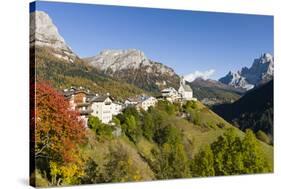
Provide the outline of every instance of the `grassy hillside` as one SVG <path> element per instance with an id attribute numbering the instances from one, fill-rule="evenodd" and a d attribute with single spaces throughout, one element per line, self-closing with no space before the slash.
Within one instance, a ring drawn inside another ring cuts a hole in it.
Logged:
<path id="1" fill-rule="evenodd" d="M 180 105 L 176 105 L 169 107 L 171 105 L 165 105 L 165 103 L 158 105 L 155 109 L 151 109 L 148 113 L 156 116 L 163 115 L 160 128 L 165 126 L 174 128 L 178 131 L 177 135 L 181 136 L 183 145 L 189 159 L 191 160 L 203 149 L 207 146 L 209 146 L 230 129 L 232 129 L 237 136 L 243 139 L 245 135 L 245 133 L 230 124 L 209 109 L 200 102 L 196 102 L 189 106 L 192 107 L 184 107 L 180 108 Z M 139 165 L 142 169 L 142 176 L 144 180 L 160 179 L 155 172 L 155 168 L 154 166 L 157 161 L 157 156 L 155 155 L 155 151 L 161 151 L 161 145 L 158 140 L 160 138 L 154 139 L 145 138 L 145 125 L 139 122 L 141 128 L 139 131 L 139 135 L 136 141 L 133 141 L 124 133 L 122 137 L 112 140 L 114 141 L 95 142 L 94 146 L 93 156 L 97 156 L 97 162 L 102 164 L 107 159 L 104 155 L 111 145 L 118 141 L 126 148 L 130 149 L 129 151 L 130 155 L 128 155 L 134 159 L 136 165 Z M 259 141 L 259 145 L 262 151 L 271 167 L 273 166 L 273 147 L 264 143 Z M 184 108 L 188 111 L 190 115 L 186 115 Z M 198 117 L 198 120 L 191 118 L 193 117 Z M 138 116 L 142 117 L 141 112 Z M 161 135 L 157 137 L 163 136 Z M 138 119 L 142 118 L 135 118 Z"/>

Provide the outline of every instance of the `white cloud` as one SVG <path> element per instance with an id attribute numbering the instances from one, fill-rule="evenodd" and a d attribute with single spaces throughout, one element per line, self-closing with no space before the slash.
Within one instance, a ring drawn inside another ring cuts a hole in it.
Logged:
<path id="1" fill-rule="evenodd" d="M 195 80 L 197 78 L 201 78 L 205 80 L 210 78 L 215 72 L 215 70 L 213 69 L 209 69 L 211 70 L 207 70 L 202 72 L 200 71 L 196 71 L 192 73 L 185 75 L 184 78 L 186 81 L 191 82 Z"/>

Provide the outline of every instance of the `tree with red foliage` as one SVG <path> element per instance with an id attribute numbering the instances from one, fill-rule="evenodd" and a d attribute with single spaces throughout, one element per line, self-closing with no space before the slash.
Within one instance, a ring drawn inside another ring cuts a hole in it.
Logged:
<path id="1" fill-rule="evenodd" d="M 79 153 L 77 148 L 79 144 L 83 144 L 85 141 L 86 131 L 82 121 L 78 119 L 79 113 L 70 109 L 69 104 L 64 98 L 62 94 L 61 94 L 51 87 L 48 83 L 44 82 L 38 82 L 35 86 L 35 130 L 34 134 L 35 150 L 35 158 L 46 158 L 49 160 L 53 160 L 57 162 L 73 162 L 77 157 Z"/>

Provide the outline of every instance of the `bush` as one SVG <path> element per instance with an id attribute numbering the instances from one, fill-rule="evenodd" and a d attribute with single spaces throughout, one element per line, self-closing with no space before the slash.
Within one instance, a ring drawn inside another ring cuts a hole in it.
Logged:
<path id="1" fill-rule="evenodd" d="M 179 178 L 183 178 L 190 177 L 189 162 L 185 149 L 184 150 L 184 145 L 179 143 L 176 144 L 172 144 L 166 143 L 161 147 L 159 152 L 155 151 L 153 151 L 154 154 L 156 158 L 156 160 L 153 167 L 155 172 L 158 179 L 166 179 Z"/>
<path id="2" fill-rule="evenodd" d="M 222 122 L 218 123 L 217 122 L 217 126 L 220 128 L 225 128 L 225 124 Z"/>
<path id="3" fill-rule="evenodd" d="M 256 133 L 256 137 L 260 140 L 268 144 L 272 144 L 271 140 L 267 134 L 260 130 Z"/>
<path id="4" fill-rule="evenodd" d="M 136 122 L 136 118 L 132 115 L 128 115 L 130 116 L 125 117 L 125 122 L 126 123 L 122 124 L 122 129 L 132 142 L 136 143 L 141 135 L 142 134 L 137 121 Z"/>
<path id="5" fill-rule="evenodd" d="M 84 172 L 85 172 L 85 174 L 82 178 L 82 183 L 85 184 L 90 184 L 99 183 L 104 181 L 101 174 L 100 170 L 97 163 L 93 159 L 89 159 L 86 164 Z"/>
<path id="6" fill-rule="evenodd" d="M 184 110 L 188 111 L 190 109 L 197 109 L 197 105 L 195 101 L 187 101 L 183 106 Z"/>
<path id="7" fill-rule="evenodd" d="M 125 146 L 124 147 L 121 143 L 117 143 L 117 144 L 111 147 L 110 150 L 107 163 L 105 165 L 105 170 L 103 174 L 104 181 L 107 182 L 122 182 L 135 181 L 139 181 L 143 179 L 143 176 L 141 175 L 141 171 L 132 158 L 127 150 Z"/>
<path id="8" fill-rule="evenodd" d="M 194 158 L 191 164 L 192 177 L 193 176 L 198 177 L 213 176 L 215 175 L 214 164 L 214 156 L 212 151 L 210 147 L 208 145 L 205 149 L 200 151 Z"/>
<path id="9" fill-rule="evenodd" d="M 47 178 L 45 174 L 44 177 L 40 170 L 36 169 L 34 173 L 33 172 L 30 178 L 30 183 L 32 186 L 39 187 L 48 187 L 49 185 L 48 179 Z"/>
<path id="10" fill-rule="evenodd" d="M 229 129 L 224 135 L 219 137 L 211 146 L 212 151 L 214 155 L 214 165 L 215 175 L 232 175 L 243 174 L 264 173 L 269 172 L 273 169 L 269 165 L 264 155 L 261 150 L 260 146 L 252 131 L 247 130 L 245 136 L 243 140 L 240 139 L 234 131 L 234 129 Z"/>
<path id="11" fill-rule="evenodd" d="M 153 141 L 152 140 L 154 134 L 154 131 L 155 127 L 153 118 L 151 114 L 146 112 L 143 112 L 143 124 L 142 129 L 144 137 L 146 137 L 149 141 Z"/>
<path id="12" fill-rule="evenodd" d="M 170 115 L 174 115 L 176 112 L 177 107 L 173 104 L 168 101 L 160 101 L 157 103 L 157 107 L 156 108 L 161 111 L 163 111 Z"/>
<path id="13" fill-rule="evenodd" d="M 195 125 L 200 125 L 200 121 L 199 114 L 196 112 L 192 114 L 190 118 L 190 121 Z"/>
<path id="14" fill-rule="evenodd" d="M 88 121 L 88 128 L 89 128 L 94 131 L 96 132 L 97 128 L 99 128 L 102 123 L 98 117 L 93 116 L 89 116 Z"/>
<path id="15" fill-rule="evenodd" d="M 174 144 L 181 143 L 182 139 L 181 133 L 179 132 L 177 128 L 176 128 L 171 125 L 167 125 L 157 130 L 154 137 L 154 141 L 158 143 L 159 145 L 163 145 L 164 143 L 168 143 L 173 145 Z"/>
<path id="16" fill-rule="evenodd" d="M 88 127 L 97 134 L 99 140 L 107 139 L 111 139 L 113 136 L 112 134 L 113 130 L 112 126 L 105 124 L 102 123 L 97 117 L 93 116 L 89 116 L 88 121 Z"/>

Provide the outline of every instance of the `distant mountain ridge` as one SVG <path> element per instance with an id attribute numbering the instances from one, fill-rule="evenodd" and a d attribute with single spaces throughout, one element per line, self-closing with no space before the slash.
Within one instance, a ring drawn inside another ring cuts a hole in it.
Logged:
<path id="1" fill-rule="evenodd" d="M 189 83 L 193 90 L 194 96 L 207 105 L 212 105 L 216 104 L 229 103 L 234 101 L 240 98 L 240 97 L 245 91 L 244 89 L 236 88 L 233 87 L 222 83 L 218 81 L 209 79 L 205 79 L 198 77 L 200 78 L 197 78 L 193 81 Z"/>
<path id="2" fill-rule="evenodd" d="M 92 57 L 86 58 L 84 58 L 84 60 L 96 68 L 106 72 L 113 72 L 111 73 L 117 72 L 121 70 L 132 69 L 138 69 L 142 67 L 146 68 L 147 73 L 148 72 L 153 72 L 152 67 L 154 66 L 156 67 L 159 74 L 162 74 L 175 75 L 175 73 L 173 69 L 166 66 L 162 64 L 158 64 L 148 59 L 143 52 L 137 49 L 128 49 L 124 50 L 105 50 L 101 52 L 97 55 Z"/>
<path id="3" fill-rule="evenodd" d="M 274 63 L 274 59 L 272 55 L 268 53 L 263 53 L 260 58 L 255 59 L 251 67 L 250 68 L 244 67 L 240 70 L 236 72 L 231 71 L 225 76 L 219 79 L 219 81 L 225 84 L 232 86 L 236 88 L 243 88 L 247 90 L 249 90 L 253 88 L 254 87 L 267 82 L 270 81 L 273 77 Z"/>
<path id="4" fill-rule="evenodd" d="M 95 56 L 82 59 L 90 65 L 96 68 L 106 74 L 114 78 L 123 80 L 127 82 L 135 85 L 139 87 L 148 91 L 155 92 L 159 92 L 162 88 L 166 87 L 170 87 L 178 88 L 179 84 L 179 76 L 175 73 L 173 69 L 161 63 L 156 62 L 148 59 L 142 51 L 135 49 L 129 49 L 125 50 L 105 50 Z"/>

